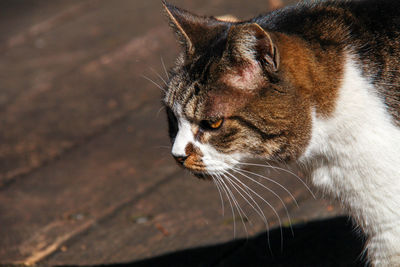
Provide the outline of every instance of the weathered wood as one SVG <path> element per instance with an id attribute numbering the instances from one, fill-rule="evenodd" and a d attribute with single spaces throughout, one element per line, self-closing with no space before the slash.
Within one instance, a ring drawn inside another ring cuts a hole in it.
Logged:
<path id="1" fill-rule="evenodd" d="M 214 185 L 203 181 L 193 181 L 191 178 L 178 173 L 168 182 L 159 187 L 151 194 L 144 196 L 122 210 L 117 214 L 105 220 L 98 224 L 79 239 L 66 242 L 64 249 L 51 256 L 43 262 L 50 265 L 65 264 L 100 264 L 122 262 L 129 262 L 190 248 L 197 248 L 232 240 L 234 236 L 234 224 L 236 224 L 236 238 L 243 238 L 250 237 L 267 229 L 264 223 L 254 211 L 238 196 L 238 201 L 249 216 L 244 222 L 246 230 L 237 212 L 233 221 L 229 204 L 225 201 L 225 217 L 221 213 L 220 201 L 217 190 Z M 289 225 L 283 206 L 279 207 L 279 201 L 270 194 L 264 193 L 265 199 L 275 205 L 284 225 Z M 279 224 L 275 215 L 270 208 L 264 205 L 263 210 L 271 228 L 279 232 Z M 280 237 L 274 236 L 274 249 L 279 250 L 280 246 Z M 329 217 L 338 214 L 336 209 L 317 218 Z M 320 201 L 320 206 L 315 211 L 327 208 Z M 298 195 L 295 197 L 301 200 L 306 195 Z M 287 203 L 289 209 L 294 209 L 294 205 Z M 304 222 L 297 218 L 295 223 Z M 287 239 L 283 239 L 284 244 Z"/>
<path id="2" fill-rule="evenodd" d="M 101 1 L 102 5 L 88 14 L 76 14 L 77 19 L 68 20 L 58 27 L 52 28 L 41 39 L 45 47 L 41 48 L 33 47 L 31 43 L 12 49 L 2 58 L 1 73 L 20 73 L 20 76 L 3 77 L 2 92 L 5 96 L 1 114 L 0 128 L 8 130 L 0 132 L 2 143 L 0 150 L 0 183 L 6 183 L 16 177 L 26 174 L 58 156 L 78 143 L 81 139 L 92 135 L 128 110 L 134 108 L 141 100 L 136 98 L 142 90 L 130 90 L 137 81 L 143 79 L 140 75 L 151 71 L 144 69 L 156 62 L 158 71 L 162 70 L 159 55 L 154 53 L 161 50 L 164 45 L 176 45 L 166 25 L 160 27 L 155 23 L 150 23 L 144 28 L 139 28 L 137 34 L 127 31 L 121 31 L 110 37 L 108 32 L 120 28 L 120 24 L 128 23 L 126 18 L 121 21 L 114 21 L 115 14 L 99 28 L 98 21 L 111 7 L 106 1 Z M 134 20 L 129 23 L 140 23 Z M 132 12 L 136 9 L 130 6 Z"/>

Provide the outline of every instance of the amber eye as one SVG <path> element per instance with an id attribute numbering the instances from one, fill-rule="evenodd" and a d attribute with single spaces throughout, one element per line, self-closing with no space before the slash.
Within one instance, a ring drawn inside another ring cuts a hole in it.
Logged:
<path id="1" fill-rule="evenodd" d="M 200 127 L 205 130 L 215 130 L 219 129 L 222 125 L 224 120 L 222 119 L 224 118 L 217 118 L 219 119 L 209 120 L 204 120 L 200 122 Z"/>

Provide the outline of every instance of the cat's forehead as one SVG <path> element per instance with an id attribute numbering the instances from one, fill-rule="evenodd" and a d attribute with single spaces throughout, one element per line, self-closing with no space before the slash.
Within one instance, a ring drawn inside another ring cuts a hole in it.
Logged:
<path id="1" fill-rule="evenodd" d="M 203 92 L 209 83 L 209 70 L 207 70 L 211 64 L 206 57 L 199 57 L 189 61 L 183 59 L 182 55 L 177 62 L 170 80 L 167 87 L 168 87 L 165 96 L 165 103 L 173 108 L 174 104 L 178 103 L 182 106 L 186 100 L 192 97 L 196 97 L 201 93 L 200 90 Z"/>
<path id="2" fill-rule="evenodd" d="M 194 86 L 196 82 L 190 76 L 186 70 L 182 67 L 180 68 L 174 68 L 174 72 L 169 81 L 166 92 L 164 97 L 164 101 L 167 106 L 174 110 L 174 106 L 177 104 L 182 105 L 185 100 L 188 96 Z"/>
<path id="3" fill-rule="evenodd" d="M 230 87 L 220 81 L 205 83 L 207 84 L 202 83 L 198 80 L 191 80 L 180 76 L 172 79 L 171 81 L 170 88 L 167 92 L 165 102 L 172 110 L 177 115 L 183 117 L 191 121 L 198 121 L 208 119 L 233 116 L 238 110 L 247 104 L 250 98 L 248 94 Z"/>
<path id="4" fill-rule="evenodd" d="M 204 109 L 202 104 L 205 102 L 206 97 L 204 93 L 199 92 L 200 89 L 197 81 L 192 81 L 182 76 L 177 76 L 172 79 L 170 83 L 169 88 L 165 96 L 164 102 L 177 116 L 184 117 L 189 120 L 195 120 L 201 117 L 204 117 L 202 113 Z"/>

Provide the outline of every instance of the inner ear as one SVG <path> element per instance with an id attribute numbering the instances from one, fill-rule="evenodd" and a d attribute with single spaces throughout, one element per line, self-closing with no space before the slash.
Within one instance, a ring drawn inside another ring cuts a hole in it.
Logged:
<path id="1" fill-rule="evenodd" d="M 268 33 L 257 24 L 253 24 L 254 29 L 256 38 L 255 50 L 256 52 L 256 59 L 261 63 L 265 63 L 265 66 L 272 71 L 277 71 L 279 68 L 279 52 L 274 42 L 273 41 L 270 33 Z"/>
<path id="2" fill-rule="evenodd" d="M 235 63 L 254 61 L 256 61 L 267 66 L 272 71 L 277 71 L 279 67 L 279 55 L 278 50 L 272 38 L 272 33 L 269 33 L 256 23 L 252 23 L 250 24 L 241 24 L 232 26 L 229 31 L 226 50 L 226 56 Z"/>
<path id="3" fill-rule="evenodd" d="M 260 87 L 264 80 L 264 71 L 275 72 L 279 70 L 279 55 L 278 50 L 272 39 L 271 34 L 267 32 L 256 23 L 249 24 L 239 24 L 231 27 L 228 36 L 227 42 L 222 61 L 224 66 L 227 66 L 228 71 L 226 73 L 223 77 L 223 82 L 231 86 L 241 89 L 253 90 Z"/>

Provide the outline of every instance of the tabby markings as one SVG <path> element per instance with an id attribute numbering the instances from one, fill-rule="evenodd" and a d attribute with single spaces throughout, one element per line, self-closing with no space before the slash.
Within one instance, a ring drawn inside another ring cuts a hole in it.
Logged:
<path id="1" fill-rule="evenodd" d="M 243 156 L 240 153 L 230 154 L 229 155 L 221 153 L 211 146 L 207 144 L 203 144 L 196 140 L 195 136 L 192 130 L 192 126 L 190 122 L 184 117 L 180 105 L 175 105 L 174 107 L 176 116 L 178 121 L 178 125 L 179 129 L 173 144 L 172 151 L 173 156 L 178 157 L 185 157 L 190 156 L 185 152 L 192 151 L 192 153 L 199 153 L 195 156 L 201 156 L 201 160 L 205 168 L 208 173 L 216 173 L 225 171 L 232 168 Z M 188 149 L 192 147 L 197 149 Z M 198 152 L 195 150 L 198 149 Z"/>

